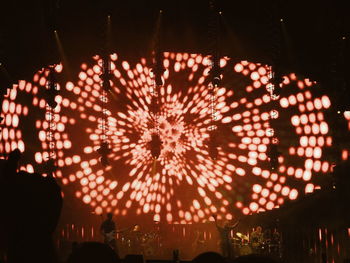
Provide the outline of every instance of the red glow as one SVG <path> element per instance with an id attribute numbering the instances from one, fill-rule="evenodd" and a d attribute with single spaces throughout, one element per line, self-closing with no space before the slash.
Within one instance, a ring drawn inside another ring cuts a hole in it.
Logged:
<path id="1" fill-rule="evenodd" d="M 280 110 L 276 111 L 275 118 L 289 121 L 285 126 L 287 136 L 280 139 L 283 148 L 288 149 L 280 160 L 281 165 L 278 173 L 272 173 L 265 168 L 268 161 L 266 145 L 271 141 L 268 123 L 271 116 L 271 100 L 269 95 L 257 95 L 259 89 L 265 89 L 268 82 L 266 66 L 244 61 L 236 64 L 226 58 L 220 61 L 221 68 L 231 73 L 223 74 L 228 79 L 232 73 L 245 76 L 247 81 L 240 94 L 236 91 L 241 87 L 222 87 L 217 90 L 216 118 L 219 126 L 223 124 L 228 130 L 216 161 L 209 159 L 206 143 L 208 136 L 210 95 L 205 85 L 208 75 L 208 58 L 193 54 L 167 52 L 163 63 L 166 69 L 164 76 L 165 85 L 160 90 L 162 106 L 160 117 L 160 134 L 164 143 L 159 161 L 154 165 L 149 155 L 147 144 L 150 139 L 148 124 L 150 117 L 150 92 L 152 80 L 148 62 L 143 58 L 136 64 L 121 60 L 116 54 L 111 55 L 113 73 L 116 79 L 112 83 L 114 94 L 107 97 L 112 108 L 108 108 L 110 135 L 113 151 L 110 155 L 111 162 L 117 167 L 123 166 L 126 174 L 119 176 L 119 172 L 112 168 L 103 171 L 96 155 L 100 133 L 99 125 L 100 111 L 99 100 L 101 89 L 99 75 L 101 71 L 99 56 L 94 57 L 96 63 L 82 64 L 77 83 L 66 82 L 63 96 L 58 96 L 59 108 L 56 114 L 55 136 L 57 140 L 59 172 L 63 185 L 72 184 L 79 188 L 75 196 L 93 207 L 96 213 L 111 211 L 121 215 L 135 214 L 139 215 L 153 213 L 157 218 L 171 222 L 195 222 L 204 220 L 213 210 L 228 216 L 233 210 L 246 214 L 273 208 L 283 203 L 285 199 L 297 199 L 298 191 L 313 192 L 313 178 L 329 171 L 329 163 L 324 161 L 325 149 L 333 144 L 328 124 L 321 112 L 332 105 L 328 96 L 315 97 L 312 92 L 314 83 L 308 80 L 298 80 L 294 73 L 287 76 L 283 87 L 286 96 L 279 99 Z M 33 77 L 34 83 L 22 81 L 4 100 L 3 111 L 7 114 L 1 136 L 4 142 L 0 148 L 8 152 L 15 147 L 25 149 L 21 131 L 25 116 L 30 112 L 44 110 L 46 105 L 44 100 L 37 96 L 40 83 L 46 84 L 46 76 L 39 72 Z M 36 135 L 42 149 L 35 153 L 35 162 L 42 163 L 47 157 L 46 129 L 49 123 L 45 120 L 35 121 Z M 18 92 L 31 94 L 33 105 L 29 108 L 16 102 Z M 304 189 L 291 189 L 285 176 L 294 176 L 296 180 L 309 182 Z M 239 201 L 234 193 L 229 199 L 223 192 L 232 192 L 236 189 L 242 189 L 244 199 Z M 245 187 L 237 183 L 236 177 L 244 179 L 248 175 L 252 175 L 258 179 L 249 181 Z M 186 73 L 191 85 L 187 88 L 176 77 Z M 188 200 L 183 198 L 182 191 L 188 191 L 187 187 L 196 189 Z M 288 86 L 295 83 L 302 90 L 295 94 Z M 125 100 L 121 106 L 118 95 L 125 94 Z M 348 150 L 343 150 L 342 159 L 348 158 Z M 183 213 L 175 213 L 179 207 Z M 233 200 L 234 206 L 227 200 Z M 28 171 L 34 168 L 27 166 Z M 256 199 L 252 203 L 251 196 Z"/>

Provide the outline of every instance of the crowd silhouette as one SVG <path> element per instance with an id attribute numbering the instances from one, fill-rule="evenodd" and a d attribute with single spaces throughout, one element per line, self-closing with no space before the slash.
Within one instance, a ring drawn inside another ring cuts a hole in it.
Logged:
<path id="1" fill-rule="evenodd" d="M 8 156 L 6 160 L 2 159 L 0 162 L 0 205 L 1 212 L 0 223 L 0 248 L 3 252 L 5 262 L 43 262 L 48 263 L 53 262 L 57 262 L 52 237 L 58 222 L 62 205 L 62 201 L 61 190 L 54 178 L 44 177 L 36 173 L 30 173 L 23 171 L 18 171 L 18 164 L 22 153 L 18 150 L 14 150 Z"/>

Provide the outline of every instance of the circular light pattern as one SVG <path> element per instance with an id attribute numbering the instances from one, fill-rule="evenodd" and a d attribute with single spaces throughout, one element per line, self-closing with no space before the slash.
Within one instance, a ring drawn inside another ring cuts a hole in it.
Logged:
<path id="1" fill-rule="evenodd" d="M 222 86 L 216 90 L 216 117 L 219 136 L 218 159 L 212 160 L 208 153 L 209 128 L 211 124 L 209 84 L 209 58 L 196 54 L 165 52 L 163 64 L 166 70 L 163 76 L 165 85 L 160 88 L 159 134 L 163 143 L 160 158 L 156 161 L 152 158 L 149 145 L 153 131 L 150 110 L 153 81 L 149 62 L 144 58 L 133 64 L 115 54 L 111 55 L 113 76 L 112 89 L 108 94 L 107 111 L 109 127 L 108 132 L 112 152 L 109 156 L 111 166 L 104 168 L 99 162 L 99 157 L 96 151 L 100 144 L 101 105 L 101 59 L 95 55 L 90 63 L 82 63 L 77 82 L 69 80 L 60 84 L 61 94 L 55 98 L 59 105 L 56 109 L 54 135 L 57 142 L 57 164 L 59 168 L 56 174 L 72 197 L 81 199 L 83 203 L 92 207 L 98 213 L 113 211 L 116 215 L 147 217 L 177 223 L 201 222 L 208 220 L 212 213 L 217 213 L 219 218 L 229 218 L 272 209 L 281 205 L 286 199 L 295 200 L 301 191 L 309 193 L 318 187 L 312 183 L 315 176 L 329 172 L 330 166 L 323 149 L 332 146 L 332 138 L 329 133 L 329 126 L 322 113 L 332 106 L 327 94 L 316 98 L 312 92 L 314 83 L 307 79 L 298 79 L 294 73 L 285 76 L 282 94 L 279 98 L 280 110 L 274 110 L 273 115 L 277 119 L 279 142 L 282 153 L 279 170 L 270 172 L 267 151 L 272 136 L 269 124 L 273 100 L 266 93 L 268 66 L 244 61 L 236 64 L 228 58 L 221 59 L 223 74 Z M 30 153 L 39 167 L 46 159 L 48 147 L 45 136 L 48 123 L 45 117 L 45 101 L 39 87 L 46 85 L 47 72 L 39 71 L 30 82 L 20 81 L 18 86 L 3 102 L 3 111 L 6 115 L 5 124 L 2 131 L 2 149 L 7 152 L 17 147 L 23 150 L 29 150 L 27 163 L 31 161 Z M 31 129 L 32 135 L 27 137 L 21 135 Z M 23 169 L 30 170 L 34 167 L 24 165 Z M 17 93 L 21 93 L 21 99 L 17 99 Z M 61 65 L 55 70 L 62 71 Z"/>

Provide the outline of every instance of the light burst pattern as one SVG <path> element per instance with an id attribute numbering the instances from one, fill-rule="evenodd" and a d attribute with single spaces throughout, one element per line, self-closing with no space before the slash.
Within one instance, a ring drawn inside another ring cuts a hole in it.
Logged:
<path id="1" fill-rule="evenodd" d="M 101 109 L 99 99 L 101 95 L 101 60 L 96 55 L 91 62 L 82 64 L 77 83 L 69 81 L 61 85 L 61 95 L 55 99 L 59 104 L 55 115 L 58 164 L 60 168 L 56 175 L 66 187 L 67 191 L 90 206 L 98 213 L 113 211 L 116 215 L 149 217 L 170 222 L 185 223 L 207 221 L 212 213 L 217 213 L 219 218 L 232 218 L 244 214 L 272 209 L 284 203 L 286 199 L 296 199 L 300 191 L 311 192 L 318 186 L 313 183 L 314 178 L 329 171 L 330 164 L 324 154 L 324 149 L 332 145 L 328 124 L 322 112 L 332 105 L 327 95 L 313 96 L 314 83 L 306 79 L 298 79 L 295 74 L 286 75 L 282 94 L 279 99 L 280 109 L 275 112 L 278 119 L 278 131 L 282 153 L 279 171 L 270 172 L 266 149 L 270 142 L 269 122 L 272 106 L 271 98 L 265 93 L 268 81 L 267 66 L 245 61 L 236 63 L 227 58 L 222 58 L 220 64 L 223 70 L 223 86 L 217 89 L 216 117 L 219 136 L 219 152 L 217 160 L 212 160 L 208 153 L 209 127 L 211 123 L 209 84 L 209 58 L 195 54 L 166 52 L 164 56 L 164 85 L 160 90 L 161 103 L 159 118 L 160 137 L 163 143 L 160 156 L 156 162 L 152 158 L 149 145 L 152 132 L 150 109 L 153 83 L 151 70 L 145 58 L 133 64 L 121 59 L 115 54 L 111 55 L 113 79 L 112 91 L 108 95 L 108 134 L 112 151 L 109 156 L 112 165 L 104 169 L 99 162 L 96 151 L 99 145 Z M 43 116 L 42 120 L 38 119 L 27 120 L 35 126 L 37 141 L 26 141 L 26 148 L 30 147 L 37 163 L 41 164 L 47 156 L 47 146 L 44 135 L 48 124 L 44 118 L 45 102 L 38 89 L 46 83 L 46 72 L 36 73 L 32 82 L 21 82 L 17 90 L 25 97 L 24 104 L 31 102 L 27 107 L 31 116 Z M 4 103 L 3 110 L 7 113 L 15 98 L 10 96 Z M 6 141 L 3 146 L 8 152 L 12 146 Z M 8 141 L 7 130 L 3 130 L 3 138 Z"/>

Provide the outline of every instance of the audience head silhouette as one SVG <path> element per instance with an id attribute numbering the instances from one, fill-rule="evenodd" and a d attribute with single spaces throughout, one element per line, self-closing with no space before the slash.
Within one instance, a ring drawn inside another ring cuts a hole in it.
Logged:
<path id="1" fill-rule="evenodd" d="M 235 259 L 232 263 L 275 263 L 277 262 L 269 257 L 261 255 L 253 254 L 252 255 L 248 255 L 239 257 Z"/>
<path id="2" fill-rule="evenodd" d="M 115 263 L 119 261 L 119 259 L 117 255 L 108 245 L 96 242 L 86 242 L 81 244 L 73 251 L 68 260 L 67 263 L 83 263 L 81 262 L 88 263 Z"/>
<path id="3" fill-rule="evenodd" d="M 193 263 L 225 263 L 225 259 L 219 254 L 215 252 L 206 252 L 199 255 L 192 260 Z"/>

